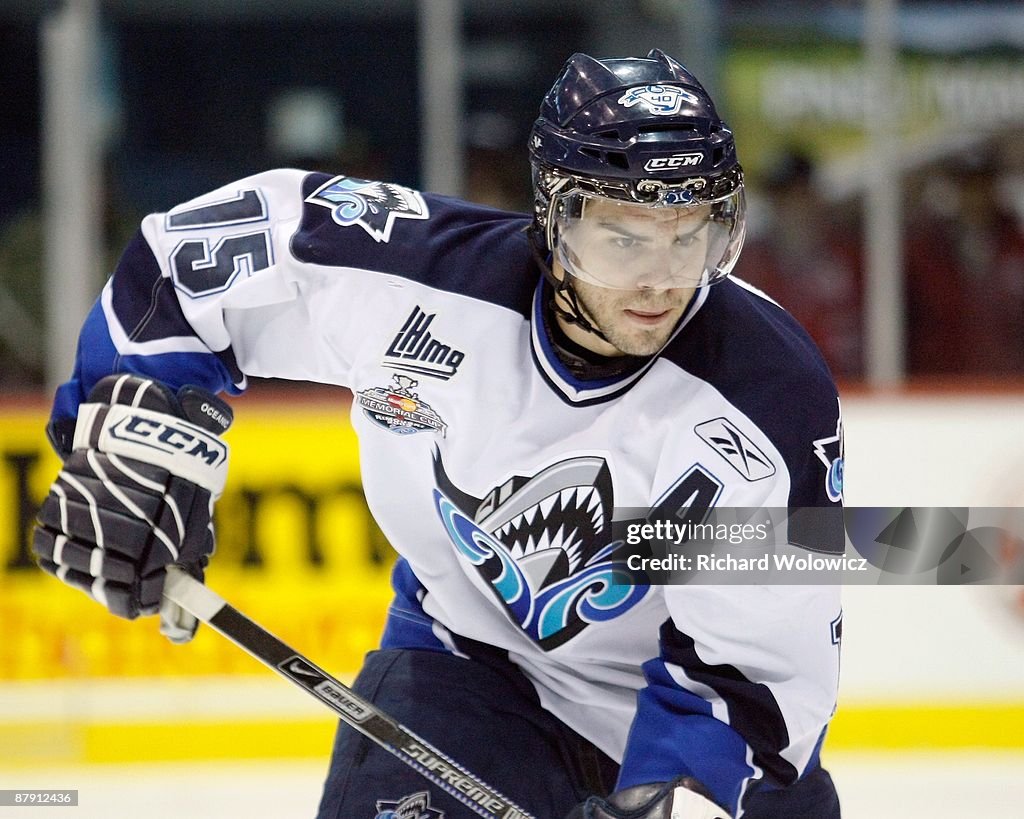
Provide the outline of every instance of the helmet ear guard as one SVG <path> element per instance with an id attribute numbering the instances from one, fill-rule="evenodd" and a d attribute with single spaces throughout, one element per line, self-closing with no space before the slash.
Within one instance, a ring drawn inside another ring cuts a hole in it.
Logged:
<path id="1" fill-rule="evenodd" d="M 539 231 L 534 223 L 527 232 L 534 258 L 544 277 L 551 286 L 553 293 L 550 303 L 551 310 L 567 322 L 578 326 L 585 331 L 593 334 L 603 341 L 609 341 L 602 331 L 586 318 L 580 305 L 576 291 L 572 286 L 570 274 L 564 273 L 562 280 L 555 276 L 543 234 Z M 564 307 L 558 302 L 560 295 L 569 307 Z"/>

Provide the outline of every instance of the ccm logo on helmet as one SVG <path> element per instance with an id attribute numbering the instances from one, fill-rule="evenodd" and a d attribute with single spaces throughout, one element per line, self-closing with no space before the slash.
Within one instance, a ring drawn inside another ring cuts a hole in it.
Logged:
<path id="1" fill-rule="evenodd" d="M 694 153 L 678 154 L 666 157 L 657 157 L 649 159 L 643 166 L 644 170 L 650 172 L 666 171 L 682 168 L 699 166 L 703 159 L 703 153 Z"/>

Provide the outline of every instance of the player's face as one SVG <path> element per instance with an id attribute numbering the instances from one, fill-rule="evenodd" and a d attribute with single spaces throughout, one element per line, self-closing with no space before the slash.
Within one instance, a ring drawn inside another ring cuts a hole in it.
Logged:
<path id="1" fill-rule="evenodd" d="M 570 275 L 583 315 L 603 333 L 608 342 L 561 319 L 560 323 L 569 337 L 586 348 L 604 355 L 653 355 L 667 342 L 694 293 L 706 260 L 708 227 L 703 209 L 643 208 L 596 199 L 588 201 L 585 216 L 572 226 L 573 234 L 555 260 L 554 271 L 559 278 Z"/>

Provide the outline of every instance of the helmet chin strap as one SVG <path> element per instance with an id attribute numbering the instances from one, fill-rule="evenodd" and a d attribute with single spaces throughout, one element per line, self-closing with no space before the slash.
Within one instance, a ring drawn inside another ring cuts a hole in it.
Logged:
<path id="1" fill-rule="evenodd" d="M 547 306 L 553 315 L 561 318 L 568 323 L 576 325 L 586 332 L 592 334 L 606 343 L 612 344 L 601 330 L 592 323 L 585 315 L 577 294 L 571 283 L 571 274 L 565 271 L 562 280 L 555 276 L 549 261 L 549 254 L 541 232 L 533 225 L 529 231 L 534 258 L 544 275 L 553 288 L 552 295 Z M 560 294 L 568 304 L 568 308 L 561 305 L 558 298 Z"/>
<path id="2" fill-rule="evenodd" d="M 552 312 L 570 324 L 574 324 L 586 332 L 594 335 L 605 342 L 611 344 L 605 334 L 586 317 L 584 309 L 579 302 L 579 298 L 570 280 L 570 274 L 566 272 L 565 277 L 555 288 L 550 301 L 550 308 Z M 568 310 L 559 303 L 558 298 L 560 294 L 569 305 Z"/>

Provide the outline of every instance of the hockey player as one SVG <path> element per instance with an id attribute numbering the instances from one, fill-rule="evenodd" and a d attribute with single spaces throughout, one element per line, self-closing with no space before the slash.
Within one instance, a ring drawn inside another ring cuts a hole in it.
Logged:
<path id="1" fill-rule="evenodd" d="M 533 215 L 521 216 L 380 182 L 287 169 L 261 173 L 144 220 L 83 328 L 75 373 L 58 391 L 48 432 L 66 463 L 39 515 L 34 547 L 42 567 L 127 618 L 157 612 L 166 564 L 176 560 L 200 574 L 213 548 L 210 508 L 224 485 L 227 451 L 219 436 L 231 413 L 213 394 L 243 391 L 248 375 L 344 384 L 352 390 L 367 501 L 399 556 L 393 575 L 394 597 L 379 650 L 367 656 L 354 688 L 422 737 L 454 753 L 478 775 L 540 818 L 838 818 L 837 794 L 818 757 L 836 700 L 840 600 L 834 586 L 624 584 L 620 510 L 642 508 L 670 519 L 723 507 L 837 507 L 841 502 L 841 428 L 836 388 L 814 345 L 783 309 L 729 274 L 744 239 L 743 177 L 731 134 L 696 78 L 657 49 L 644 58 L 571 57 L 543 102 L 529 142 L 536 202 Z M 338 733 L 320 808 L 320 817 L 469 817 L 471 810 L 344 726 Z M 184 613 L 163 612 L 164 632 L 187 640 L 195 626 Z M 814 549 L 835 548 L 793 526 L 791 542 Z"/>

